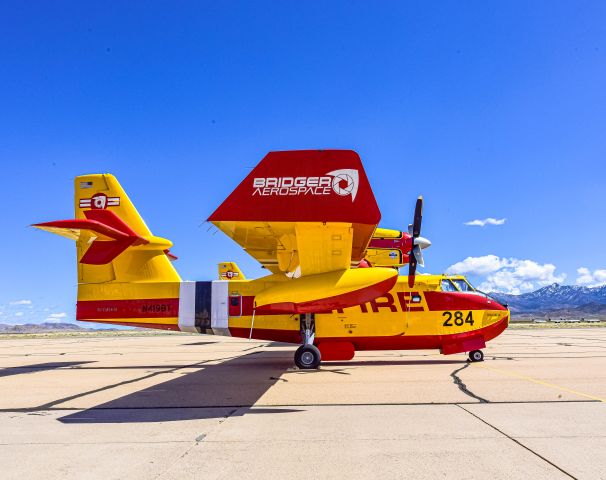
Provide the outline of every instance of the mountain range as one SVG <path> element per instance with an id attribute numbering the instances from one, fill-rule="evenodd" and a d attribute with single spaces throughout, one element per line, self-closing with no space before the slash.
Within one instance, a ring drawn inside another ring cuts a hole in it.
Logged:
<path id="1" fill-rule="evenodd" d="M 5 324 L 0 323 L 0 334 L 31 333 L 43 333 L 63 331 L 88 331 L 92 329 L 87 328 L 71 323 L 52 323 L 30 324 L 23 324 L 19 325 Z"/>
<path id="2" fill-rule="evenodd" d="M 555 283 L 532 292 L 516 295 L 492 292 L 488 294 L 501 303 L 508 305 L 513 316 L 537 316 L 553 318 L 559 318 L 606 317 L 606 285 L 598 287 L 592 287 L 565 285 Z"/>

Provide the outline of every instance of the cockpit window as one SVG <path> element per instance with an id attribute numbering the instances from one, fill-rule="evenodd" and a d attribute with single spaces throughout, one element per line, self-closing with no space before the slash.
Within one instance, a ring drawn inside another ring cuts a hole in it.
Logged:
<path id="1" fill-rule="evenodd" d="M 441 282 L 441 290 L 445 292 L 456 292 L 458 291 L 454 284 L 449 280 L 445 279 L 444 278 Z"/>
<path id="2" fill-rule="evenodd" d="M 459 279 L 453 279 L 452 282 L 457 286 L 460 291 L 465 292 L 473 292 L 474 290 L 465 280 Z"/>

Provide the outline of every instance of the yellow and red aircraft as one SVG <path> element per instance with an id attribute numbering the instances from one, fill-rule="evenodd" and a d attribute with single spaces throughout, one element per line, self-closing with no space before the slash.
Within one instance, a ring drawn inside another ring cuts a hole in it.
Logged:
<path id="1" fill-rule="evenodd" d="M 342 150 L 270 152 L 207 219 L 242 247 L 271 273 L 267 276 L 249 281 L 232 261 L 219 263 L 219 281 L 183 282 L 172 264 L 171 241 L 153 235 L 114 176 L 107 174 L 82 175 L 75 179 L 75 219 L 35 224 L 36 227 L 76 240 L 78 267 L 77 320 L 84 321 L 287 342 L 300 345 L 295 354 L 295 362 L 300 369 L 317 368 L 322 360 L 350 360 L 358 350 L 438 349 L 444 354 L 469 352 L 470 361 L 482 361 L 484 344 L 501 333 L 508 326 L 509 310 L 491 298 L 475 290 L 462 276 L 416 275 L 417 264 L 423 265 L 421 250 L 431 244 L 420 235 L 422 216 L 422 197 L 417 200 L 414 219 L 407 232 L 377 228 L 381 215 L 359 156 L 354 151 Z M 408 265 L 408 275 L 398 276 L 398 268 Z"/>

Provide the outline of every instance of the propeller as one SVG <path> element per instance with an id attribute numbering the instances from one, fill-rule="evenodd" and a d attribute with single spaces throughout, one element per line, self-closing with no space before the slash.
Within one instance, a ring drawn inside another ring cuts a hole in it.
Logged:
<path id="1" fill-rule="evenodd" d="M 424 268 L 424 260 L 421 250 L 430 246 L 432 242 L 420 236 L 422 221 L 423 197 L 419 196 L 416 202 L 413 223 L 408 225 L 408 232 L 412 237 L 412 248 L 409 257 L 409 284 L 411 280 L 414 284 L 414 276 L 418 265 Z"/>

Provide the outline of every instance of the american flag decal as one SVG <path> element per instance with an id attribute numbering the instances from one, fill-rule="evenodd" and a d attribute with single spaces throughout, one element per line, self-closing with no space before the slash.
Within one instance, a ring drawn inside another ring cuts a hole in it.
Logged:
<path id="1" fill-rule="evenodd" d="M 81 181 L 79 185 L 80 189 L 83 189 L 92 188 L 93 184 L 93 182 L 91 181 Z"/>

